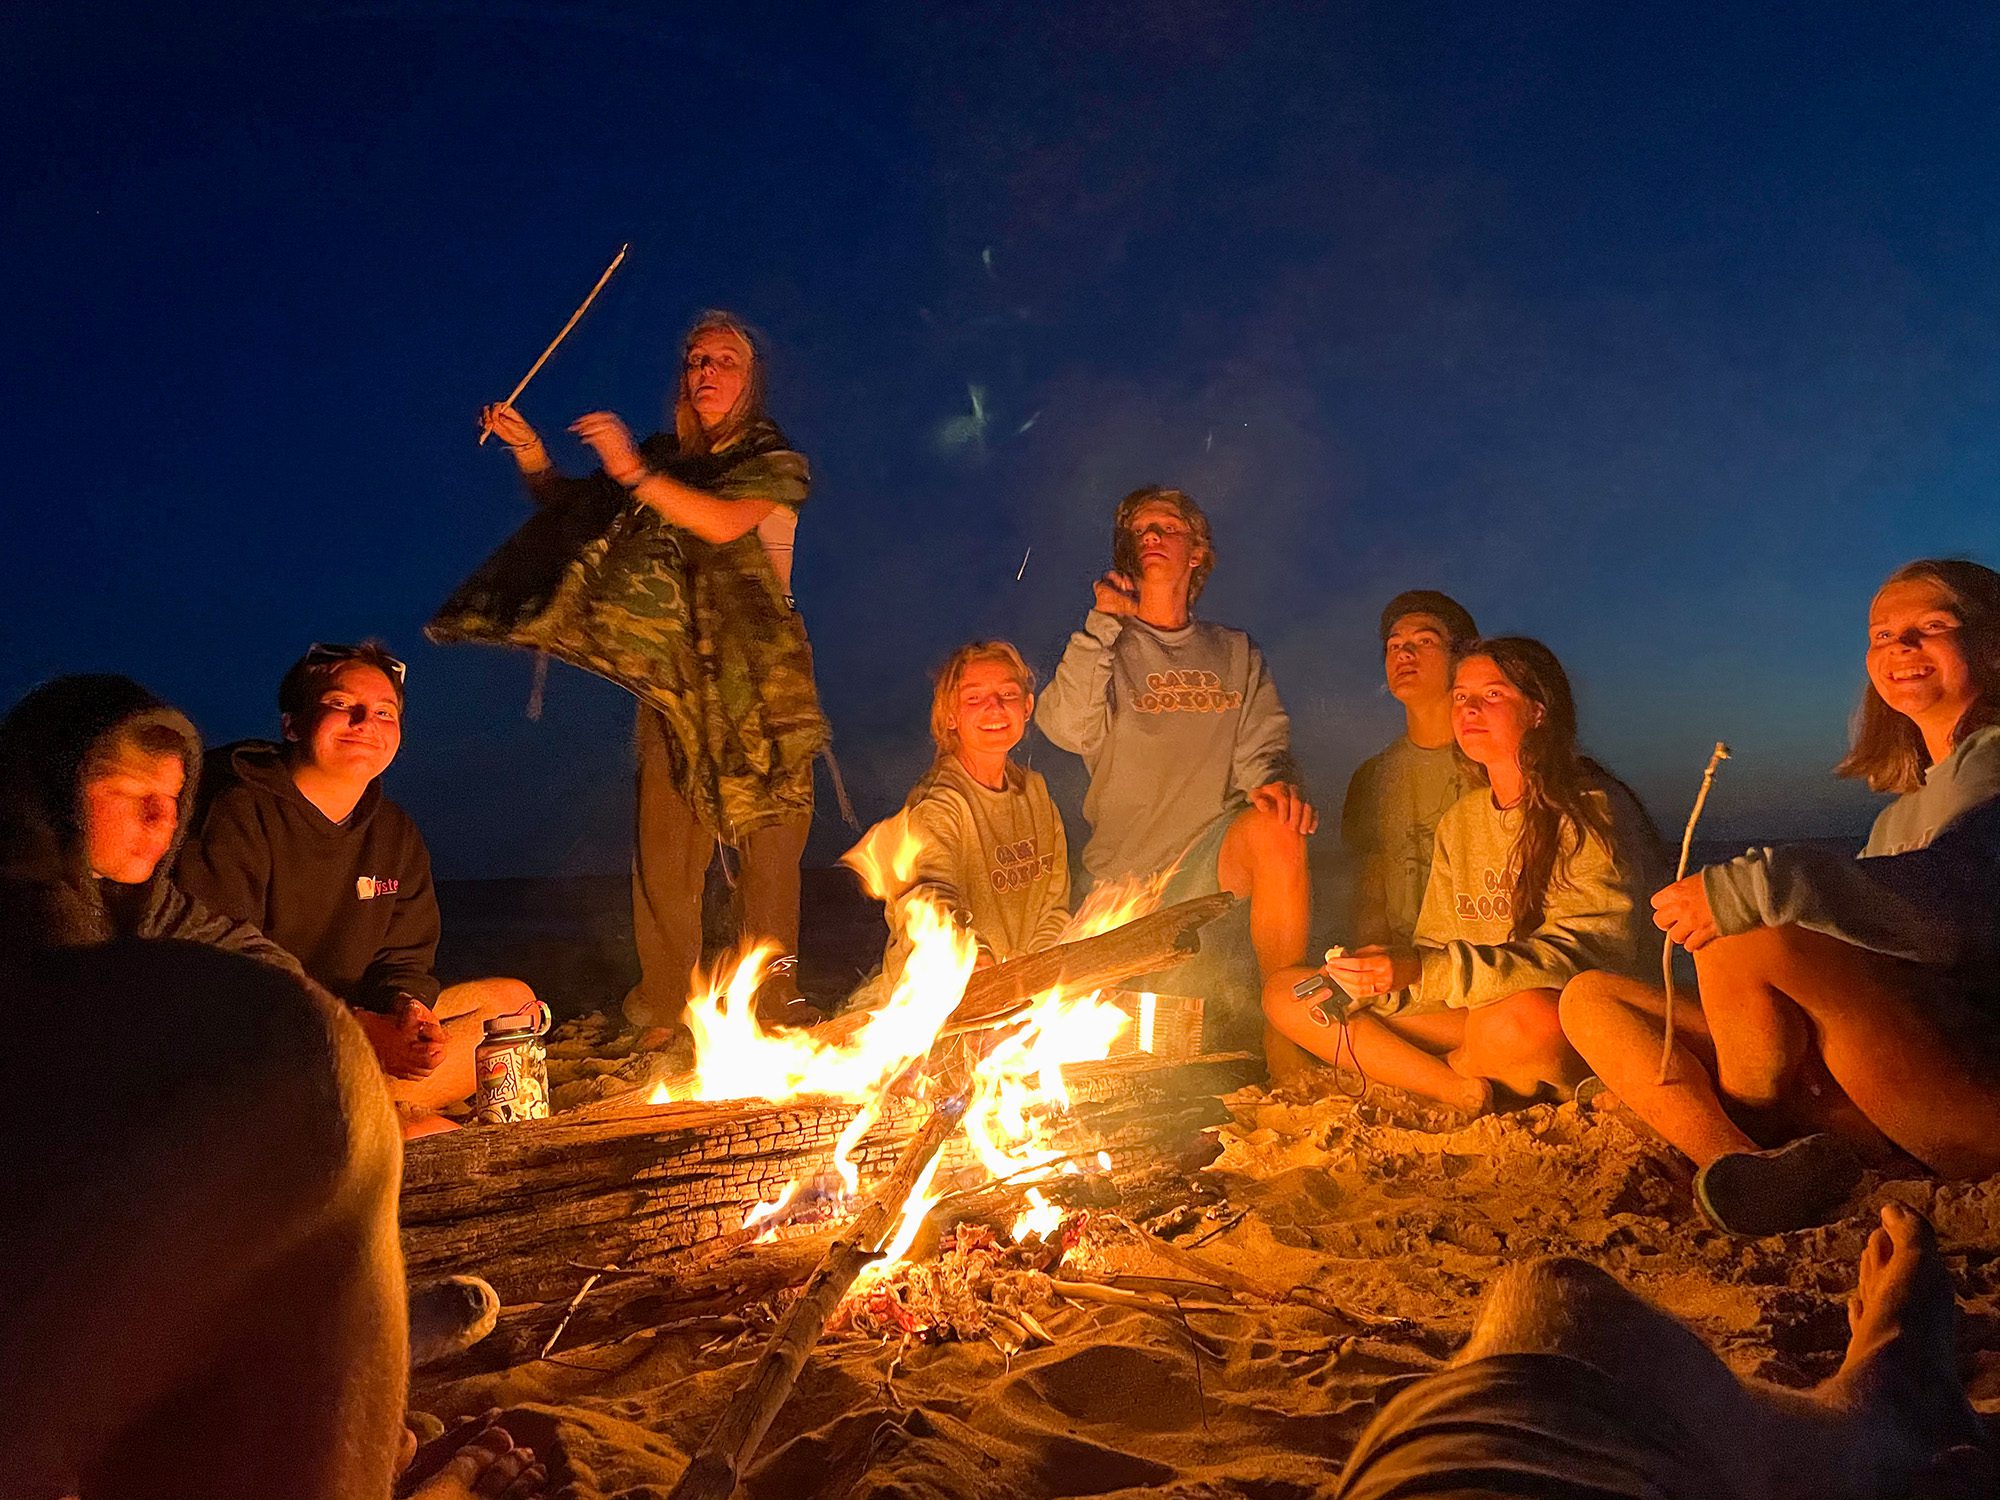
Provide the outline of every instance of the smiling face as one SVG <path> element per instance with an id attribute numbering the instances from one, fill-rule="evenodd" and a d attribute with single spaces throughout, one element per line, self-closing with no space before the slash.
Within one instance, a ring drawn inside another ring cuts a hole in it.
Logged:
<path id="1" fill-rule="evenodd" d="M 285 735 L 298 745 L 300 758 L 315 769 L 339 779 L 365 782 L 383 774 L 401 747 L 400 710 L 396 686 L 379 668 L 356 660 L 342 665 L 328 680 L 306 725 L 286 716 Z"/>
<path id="2" fill-rule="evenodd" d="M 141 884 L 148 880 L 171 847 L 178 826 L 179 802 L 187 767 L 178 753 L 152 753 L 136 747 L 124 747 L 86 778 L 80 792 L 80 808 L 87 857 L 93 874 L 122 884 Z"/>
<path id="3" fill-rule="evenodd" d="M 1442 701 L 1451 689 L 1450 636 L 1445 624 L 1432 614 L 1414 613 L 1402 616 L 1392 624 L 1384 646 L 1385 676 L 1390 694 L 1405 705 Z"/>
<path id="4" fill-rule="evenodd" d="M 685 393 L 704 431 L 711 431 L 726 422 L 736 410 L 749 382 L 753 353 L 744 339 L 723 329 L 712 329 L 697 336 L 689 345 L 685 354 L 683 380 Z"/>
<path id="5" fill-rule="evenodd" d="M 1468 757 L 1486 768 L 1516 762 L 1525 736 L 1542 722 L 1544 714 L 1540 706 L 1521 691 L 1490 656 L 1470 655 L 1458 664 L 1451 690 L 1453 733 L 1459 747 Z"/>
<path id="6" fill-rule="evenodd" d="M 1866 668 L 1875 691 L 1890 708 L 1921 726 L 1941 726 L 1947 735 L 1974 703 L 1978 691 L 1963 648 L 1962 621 L 1952 595 L 1934 579 L 1910 578 L 1886 584 L 1871 604 Z"/>
<path id="7" fill-rule="evenodd" d="M 976 757 L 1005 756 L 1021 740 L 1035 701 L 1008 664 L 997 660 L 974 660 L 962 670 L 947 719 L 961 750 Z"/>

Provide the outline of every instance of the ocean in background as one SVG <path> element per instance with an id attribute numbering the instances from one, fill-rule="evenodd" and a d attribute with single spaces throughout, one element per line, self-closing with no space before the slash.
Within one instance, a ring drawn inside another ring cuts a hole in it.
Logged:
<path id="1" fill-rule="evenodd" d="M 629 876 L 618 874 L 554 879 L 459 880 L 439 883 L 444 933 L 437 967 L 447 982 L 493 975 L 514 976 L 528 982 L 562 1019 L 600 1009 L 614 1009 L 638 974 L 633 950 Z M 854 875 L 840 867 L 807 868 L 802 875 L 801 987 L 807 995 L 827 1002 L 842 999 L 878 964 L 887 934 L 879 904 L 867 896 Z M 1336 840 L 1322 835 L 1313 842 L 1315 891 L 1322 909 L 1316 920 L 1315 948 L 1342 940 L 1329 914 L 1344 909 L 1350 878 Z M 718 868 L 711 871 L 704 913 L 711 963 L 726 952 L 731 938 L 729 889 Z M 1776 840 L 1695 841 L 1691 868 L 1731 858 L 1750 843 Z M 1857 854 L 1861 838 L 1800 841 Z"/>

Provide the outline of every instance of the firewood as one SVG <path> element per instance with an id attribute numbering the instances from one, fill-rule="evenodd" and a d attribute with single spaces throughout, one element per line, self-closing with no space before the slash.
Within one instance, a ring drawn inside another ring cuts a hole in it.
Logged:
<path id="1" fill-rule="evenodd" d="M 1227 911 L 1236 898 L 1223 891 L 1156 911 L 1103 934 L 1018 957 L 973 974 L 943 1034 L 947 1035 L 986 1028 L 1011 1018 L 1033 997 L 1059 986 L 1081 994 L 1114 986 L 1133 977 L 1173 967 L 1200 952 L 1200 929 Z M 848 1035 L 865 1023 L 866 1012 L 839 1016 L 815 1029 L 818 1035 L 835 1041 Z"/>
<path id="2" fill-rule="evenodd" d="M 834 1240 L 755 1365 L 671 1492 L 668 1500 L 728 1500 L 740 1480 L 741 1473 L 794 1387 L 798 1375 L 832 1315 L 862 1269 L 880 1255 L 907 1199 L 950 1135 L 958 1131 L 966 1103 L 960 1098 L 939 1103 L 869 1203 Z"/>

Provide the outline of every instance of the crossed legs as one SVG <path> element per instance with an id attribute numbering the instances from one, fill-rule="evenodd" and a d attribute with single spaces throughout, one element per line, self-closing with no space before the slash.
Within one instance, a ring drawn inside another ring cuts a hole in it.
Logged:
<path id="1" fill-rule="evenodd" d="M 1876 1153 L 1891 1142 L 1946 1177 L 1978 1177 L 2000 1171 L 2000 1064 L 1993 1039 L 1957 1022 L 1956 1002 L 1926 970 L 1801 928 L 1780 926 L 1718 939 L 1695 954 L 1702 995 L 1700 1007 L 1679 1006 L 1670 1082 L 1657 1083 L 1663 997 L 1656 988 L 1603 973 L 1584 974 L 1565 987 L 1561 1017 L 1571 1041 L 1623 1102 L 1699 1165 L 1757 1146 L 1743 1127 L 1768 1119 L 1780 1133 L 1828 1129 Z"/>

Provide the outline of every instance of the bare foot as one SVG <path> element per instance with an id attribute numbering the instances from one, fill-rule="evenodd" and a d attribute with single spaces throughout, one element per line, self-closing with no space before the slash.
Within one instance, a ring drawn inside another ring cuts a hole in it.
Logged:
<path id="1" fill-rule="evenodd" d="M 1850 1343 L 1840 1371 L 1821 1389 L 1822 1398 L 1841 1405 L 1880 1412 L 1919 1466 L 1950 1450 L 1982 1442 L 1984 1428 L 1968 1403 L 1958 1374 L 1955 1348 L 1956 1302 L 1949 1274 L 1938 1251 L 1935 1231 L 1927 1219 L 1900 1203 L 1890 1202 L 1881 1207 L 1882 1226 L 1873 1232 L 1860 1260 L 1858 1289 L 1849 1303 Z"/>
<path id="2" fill-rule="evenodd" d="M 410 1487 L 399 1486 L 398 1493 L 408 1500 L 530 1500 L 541 1493 L 547 1481 L 547 1469 L 537 1461 L 531 1448 L 516 1445 L 505 1428 L 481 1419 L 456 1427 L 428 1448 L 450 1447 L 448 1456 L 421 1452 L 413 1471 L 423 1468 L 427 1459 L 442 1456 L 436 1470 Z"/>

